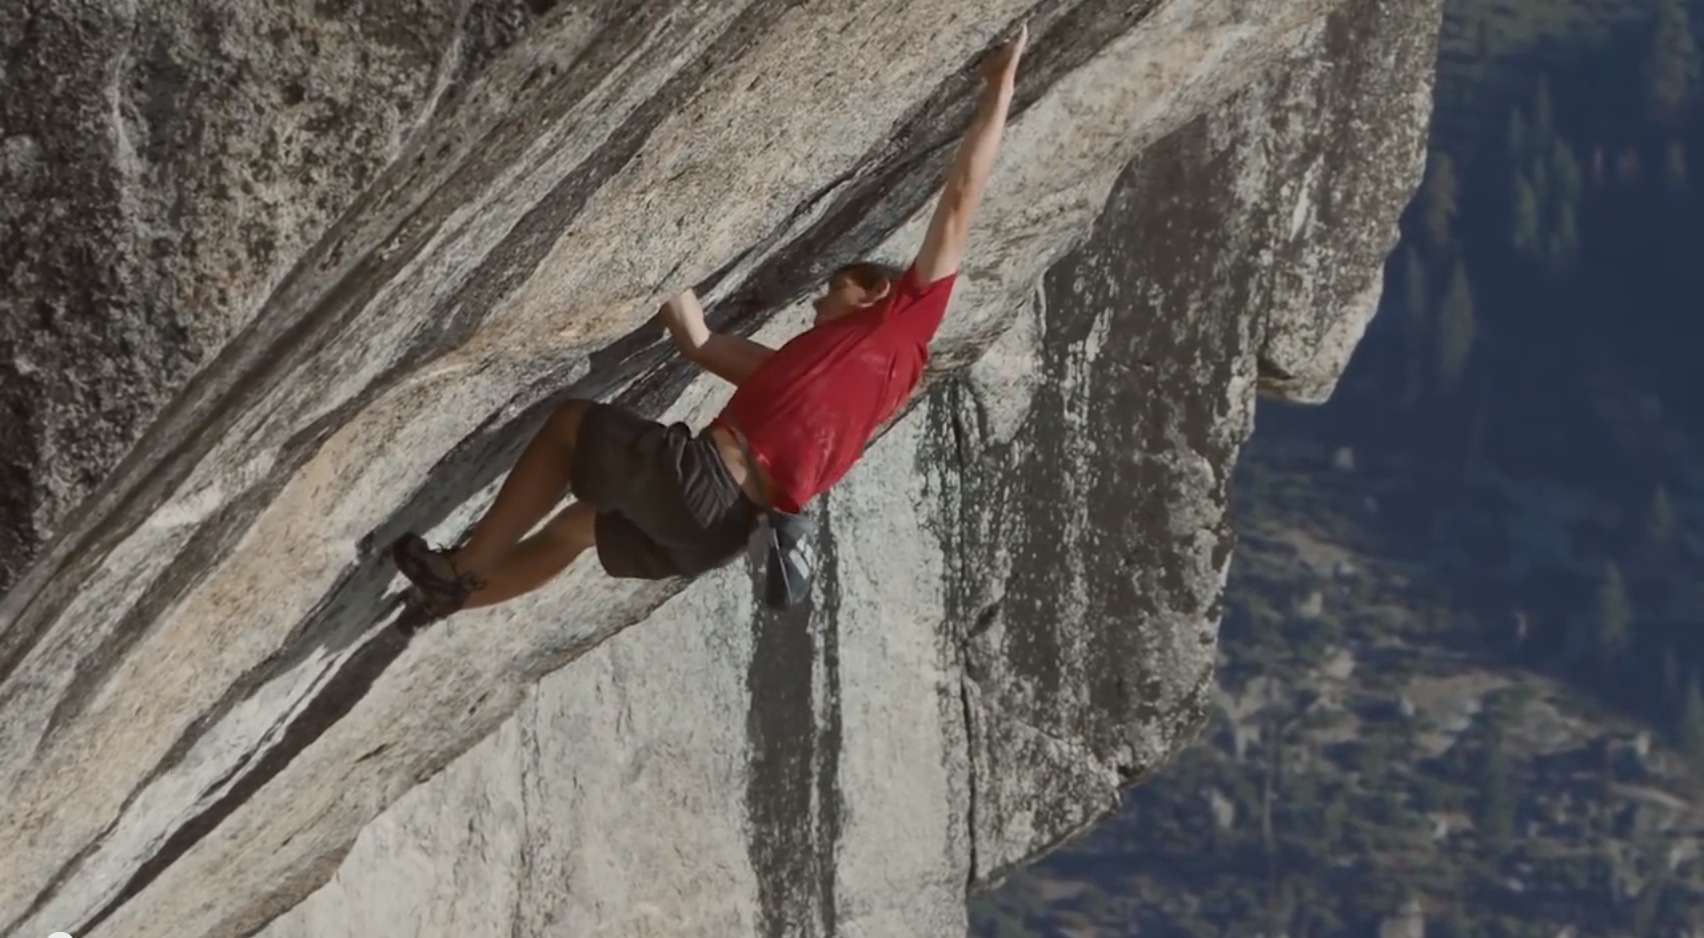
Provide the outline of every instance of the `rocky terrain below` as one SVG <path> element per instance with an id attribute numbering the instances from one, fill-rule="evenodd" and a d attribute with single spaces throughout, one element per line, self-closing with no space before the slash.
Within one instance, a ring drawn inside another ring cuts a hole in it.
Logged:
<path id="1" fill-rule="evenodd" d="M 1232 568 L 1214 714 L 1209 731 L 1155 781 L 1131 792 L 1115 817 L 972 904 L 972 934 L 981 938 L 1175 938 L 1233 935 L 1410 938 L 1606 936 L 1692 938 L 1704 933 L 1704 763 L 1640 721 L 1616 713 L 1578 688 L 1518 663 L 1523 623 L 1509 607 L 1462 600 L 1449 565 L 1394 549 L 1381 529 L 1379 492 L 1403 489 L 1402 469 L 1357 467 L 1354 450 L 1321 446 L 1310 433 L 1281 430 L 1246 446 L 1236 480 L 1240 540 Z M 1591 505 L 1586 492 L 1572 491 L 1570 504 Z M 1539 539 L 1553 553 L 1566 544 Z"/>

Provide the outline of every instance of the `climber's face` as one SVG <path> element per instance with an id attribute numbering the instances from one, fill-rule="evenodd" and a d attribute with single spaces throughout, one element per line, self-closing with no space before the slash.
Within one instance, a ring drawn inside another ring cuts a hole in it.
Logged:
<path id="1" fill-rule="evenodd" d="M 837 271 L 829 280 L 824 294 L 812 302 L 815 312 L 814 322 L 819 324 L 838 318 L 854 311 L 872 306 L 884 299 L 892 287 L 885 277 L 862 270 L 855 266 Z"/>

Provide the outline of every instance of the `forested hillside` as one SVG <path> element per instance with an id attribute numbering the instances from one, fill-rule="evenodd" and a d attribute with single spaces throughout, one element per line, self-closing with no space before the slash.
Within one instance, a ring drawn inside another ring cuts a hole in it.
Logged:
<path id="1" fill-rule="evenodd" d="M 1239 471 L 1235 504 L 1240 535 L 1222 632 L 1221 712 L 1198 746 L 1156 781 L 1131 792 L 1122 814 L 973 904 L 972 935 L 1327 938 L 1533 938 L 1704 935 L 1704 425 L 1704 126 L 1699 66 L 1704 4 L 1673 0 L 1451 0 L 1442 29 L 1431 160 L 1390 261 L 1382 309 L 1335 399 L 1317 409 L 1264 406 Z"/>

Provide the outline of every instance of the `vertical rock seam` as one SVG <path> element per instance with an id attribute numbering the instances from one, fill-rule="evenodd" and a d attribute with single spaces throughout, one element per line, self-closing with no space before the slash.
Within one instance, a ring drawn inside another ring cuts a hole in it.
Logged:
<path id="1" fill-rule="evenodd" d="M 835 938 L 838 933 L 836 889 L 837 855 L 841 834 L 843 797 L 840 782 L 840 759 L 843 745 L 839 654 L 841 589 L 838 577 L 839 563 L 836 539 L 832 529 L 827 501 L 820 508 L 821 529 L 817 549 L 822 561 L 822 608 L 815 620 L 819 625 L 823 679 L 823 700 L 819 726 L 820 744 L 816 748 L 816 846 L 819 912 L 822 925 L 821 938 Z"/>
<path id="2" fill-rule="evenodd" d="M 968 651 L 964 645 L 959 645 L 960 666 L 959 687 L 966 751 L 966 812 L 965 817 L 967 853 L 967 865 L 965 883 L 965 892 L 967 896 L 975 892 L 978 870 L 976 833 L 977 829 L 977 779 L 975 763 L 976 741 L 970 692 L 971 679 L 968 672 L 970 665 Z"/>
<path id="3" fill-rule="evenodd" d="M 524 926 L 530 906 L 534 869 L 533 824 L 548 824 L 548 811 L 534 811 L 532 803 L 535 797 L 532 786 L 542 773 L 542 759 L 537 727 L 538 698 L 533 694 L 518 712 L 519 755 L 522 768 L 519 789 L 519 839 L 517 859 L 518 873 L 516 877 L 509 938 L 527 938 Z"/>
<path id="4" fill-rule="evenodd" d="M 747 557 L 756 601 L 753 617 L 753 647 L 746 680 L 750 698 L 747 720 L 748 756 L 746 803 L 749 827 L 748 854 L 758 884 L 759 934 L 766 938 L 788 938 L 809 933 L 814 904 L 822 938 L 835 934 L 834 882 L 841 802 L 838 776 L 841 727 L 838 673 L 838 615 L 840 596 L 831 517 L 826 501 L 815 507 L 820 595 L 784 613 L 771 610 L 762 604 L 763 573 L 761 557 Z M 813 626 L 821 629 L 825 687 L 820 729 L 814 690 L 817 649 Z"/>
<path id="5" fill-rule="evenodd" d="M 919 473 L 936 480 L 934 532 L 943 555 L 943 634 L 959 670 L 958 705 L 964 740 L 966 870 L 965 895 L 973 894 L 980 872 L 978 853 L 978 741 L 971 689 L 976 677 L 970 641 L 996 613 L 995 606 L 973 615 L 979 604 L 971 554 L 979 547 L 966 508 L 973 443 L 965 419 L 965 408 L 975 406 L 975 398 L 957 375 L 944 379 L 928 393 L 927 443 L 919 449 Z"/>

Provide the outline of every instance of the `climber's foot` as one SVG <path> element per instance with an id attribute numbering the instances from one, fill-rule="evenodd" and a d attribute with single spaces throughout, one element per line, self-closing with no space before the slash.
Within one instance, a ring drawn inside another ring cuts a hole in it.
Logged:
<path id="1" fill-rule="evenodd" d="M 391 555 L 400 572 L 411 582 L 414 604 L 433 619 L 441 619 L 459 611 L 472 593 L 483 585 L 477 577 L 457 571 L 447 551 L 434 550 L 418 535 L 411 533 L 402 536 L 391 546 Z"/>

